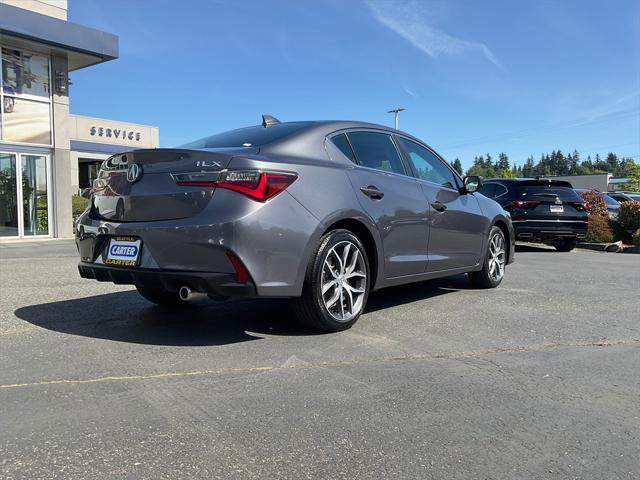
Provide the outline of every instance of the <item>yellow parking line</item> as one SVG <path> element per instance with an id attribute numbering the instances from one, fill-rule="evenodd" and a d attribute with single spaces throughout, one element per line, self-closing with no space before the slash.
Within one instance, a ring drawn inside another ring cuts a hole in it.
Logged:
<path id="1" fill-rule="evenodd" d="M 88 384 L 109 381 L 144 380 L 151 379 L 175 377 L 200 376 L 215 374 L 268 371 L 278 367 L 265 367 L 236 368 L 207 370 L 202 370 L 183 372 L 167 372 L 142 375 L 107 376 L 88 379 L 69 379 L 45 380 L 37 382 L 25 383 L 6 384 L 0 385 L 0 388 L 10 388 L 67 384 Z"/>

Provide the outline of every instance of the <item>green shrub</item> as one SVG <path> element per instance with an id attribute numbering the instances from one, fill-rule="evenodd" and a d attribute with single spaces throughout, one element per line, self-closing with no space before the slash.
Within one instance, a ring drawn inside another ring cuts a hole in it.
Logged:
<path id="1" fill-rule="evenodd" d="M 600 215 L 593 215 L 589 217 L 588 227 L 585 241 L 597 243 L 611 243 L 613 240 L 613 233 L 608 218 Z"/>
<path id="2" fill-rule="evenodd" d="M 595 216 L 601 216 L 608 217 L 608 212 L 603 193 L 591 190 L 593 191 L 583 191 L 577 192 L 581 197 L 587 204 L 587 209 L 590 215 Z"/>
<path id="3" fill-rule="evenodd" d="M 75 218 L 82 214 L 89 204 L 89 200 L 81 196 L 77 195 L 72 195 L 72 214 L 74 218 Z"/>
<path id="4" fill-rule="evenodd" d="M 634 232 L 634 233 L 632 237 L 634 246 L 640 247 L 640 228 Z"/>
<path id="5" fill-rule="evenodd" d="M 629 201 L 621 203 L 619 214 L 619 221 L 622 227 L 628 231 L 633 232 L 640 228 L 640 201 Z"/>

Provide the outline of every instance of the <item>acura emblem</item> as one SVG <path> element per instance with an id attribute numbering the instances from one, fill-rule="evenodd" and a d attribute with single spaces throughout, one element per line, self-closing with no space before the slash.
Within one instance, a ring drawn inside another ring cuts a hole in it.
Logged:
<path id="1" fill-rule="evenodd" d="M 127 178 L 128 182 L 133 183 L 134 183 L 139 180 L 142 175 L 142 168 L 137 164 L 132 164 L 128 166 L 127 174 Z"/>

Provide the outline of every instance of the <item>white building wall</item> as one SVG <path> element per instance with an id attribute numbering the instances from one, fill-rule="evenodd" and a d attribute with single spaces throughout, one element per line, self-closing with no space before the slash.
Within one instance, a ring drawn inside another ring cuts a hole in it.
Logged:
<path id="1" fill-rule="evenodd" d="M 67 20 L 67 0 L 0 0 L 0 4 L 5 4 L 17 7 L 53 17 L 63 20 Z"/>
<path id="2" fill-rule="evenodd" d="M 609 191 L 608 190 L 609 181 L 612 176 L 611 174 L 595 174 L 591 175 L 558 176 L 547 177 L 556 180 L 562 180 L 570 182 L 574 188 L 594 189 L 603 192 Z"/>

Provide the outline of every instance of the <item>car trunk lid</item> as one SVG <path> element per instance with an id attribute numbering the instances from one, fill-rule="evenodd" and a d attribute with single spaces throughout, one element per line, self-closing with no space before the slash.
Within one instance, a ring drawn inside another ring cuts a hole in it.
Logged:
<path id="1" fill-rule="evenodd" d="M 92 212 L 97 218 L 121 222 L 132 222 L 170 220 L 190 217 L 199 213 L 206 207 L 214 193 L 215 187 L 205 187 L 187 191 L 176 184 L 175 175 L 190 172 L 217 172 L 226 168 L 237 151 L 228 149 L 212 150 L 156 149 L 146 149 L 133 151 L 112 156 L 102 164 L 97 178 L 94 182 Z M 247 154 L 247 149 L 243 149 L 243 153 Z"/>

